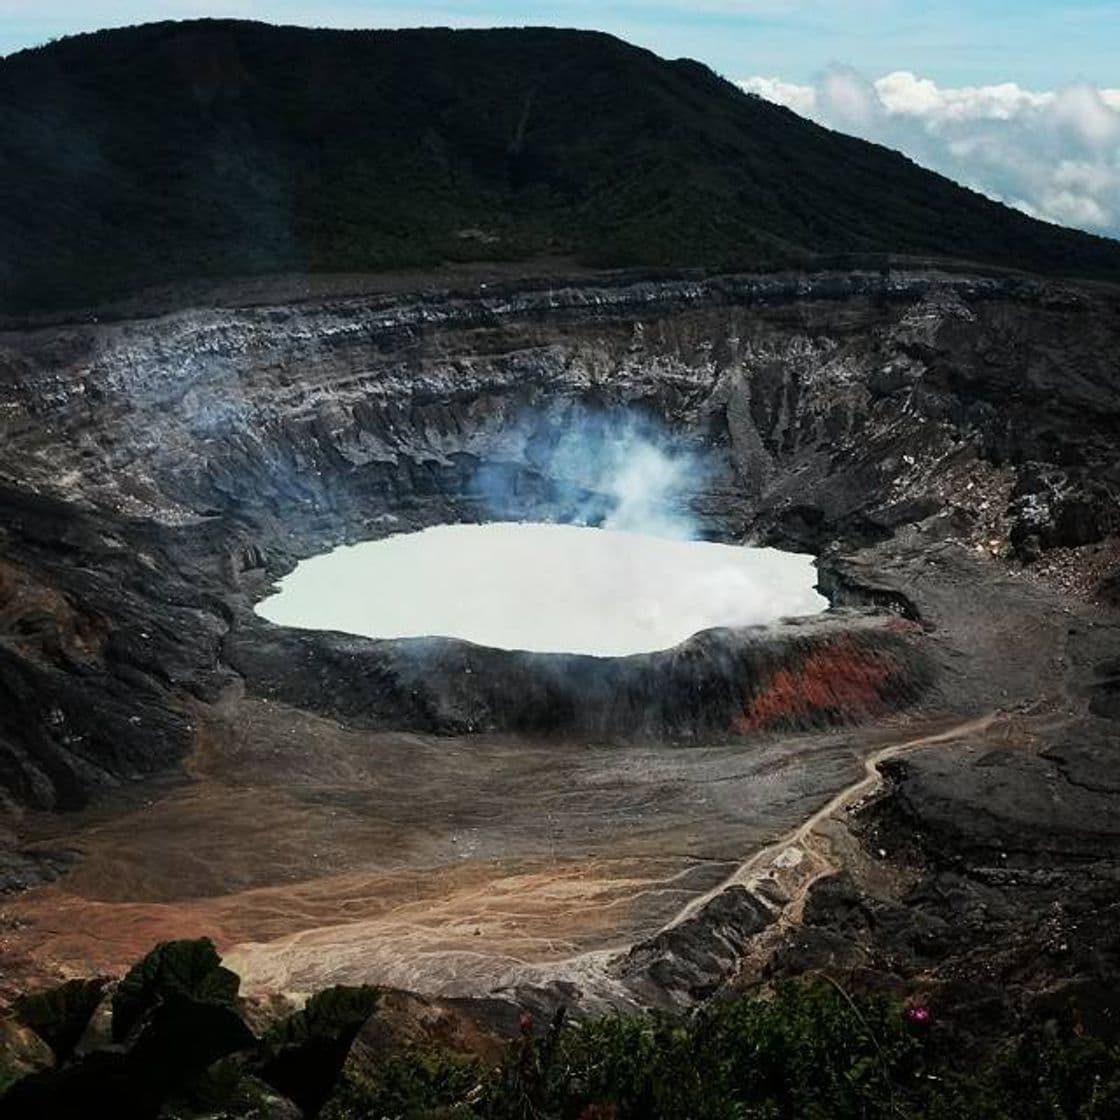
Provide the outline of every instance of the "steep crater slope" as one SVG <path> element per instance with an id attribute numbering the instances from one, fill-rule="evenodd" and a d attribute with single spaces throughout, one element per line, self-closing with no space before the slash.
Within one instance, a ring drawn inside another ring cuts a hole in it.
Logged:
<path id="1" fill-rule="evenodd" d="M 241 671 L 307 700 L 301 678 L 276 672 L 268 652 L 304 642 L 255 622 L 244 608 L 276 574 L 329 545 L 445 521 L 499 516 L 565 518 L 594 499 L 579 477 L 558 475 L 549 450 L 587 414 L 653 417 L 708 467 L 688 501 L 711 536 L 817 549 L 885 540 L 897 526 L 952 512 L 946 535 L 1028 552 L 1101 540 L 1117 528 L 1115 434 L 1120 419 L 1110 345 L 1119 322 L 1114 298 L 1051 284 L 942 275 L 856 276 L 654 284 L 235 311 L 187 312 L 154 320 L 6 335 L 2 385 L 7 689 L 4 785 L 21 801 L 73 800 L 97 781 L 165 765 L 186 747 L 176 695 L 211 700 L 229 676 L 220 648 L 236 618 L 230 655 Z M 99 716 L 105 732 L 88 729 L 91 686 L 122 704 L 155 705 L 141 739 Z M 385 719 L 403 717 L 398 696 Z"/>
<path id="2" fill-rule="evenodd" d="M 458 783 L 522 793 L 548 769 L 501 786 L 507 735 L 511 757 L 605 739 L 620 750 L 586 770 L 589 804 L 608 794 L 595 766 L 618 766 L 620 798 L 666 742 L 692 742 L 704 767 L 714 790 L 742 751 L 802 760 L 775 818 L 754 835 L 728 828 L 718 856 L 670 870 L 695 893 L 715 889 L 750 844 L 772 839 L 859 774 L 860 746 L 828 733 L 787 750 L 779 734 L 819 732 L 904 711 L 960 717 L 1038 699 L 1052 670 L 1049 626 L 1061 603 L 1016 566 L 1020 559 L 1106 543 L 1116 528 L 1118 398 L 1110 348 L 1120 333 L 1120 305 L 1113 294 L 1046 282 L 924 272 L 625 283 L 339 301 L 331 304 L 206 311 L 3 335 L 0 389 L 3 559 L 0 587 L 0 779 L 10 805 L 73 809 L 128 780 L 185 765 L 194 778 L 220 776 L 229 819 L 267 810 L 256 783 L 273 774 L 276 818 L 318 821 L 316 802 L 352 810 L 365 783 L 385 782 L 378 757 L 431 773 L 436 798 L 439 753 L 456 760 Z M 591 417 L 655 425 L 705 465 L 682 500 L 711 538 L 781 544 L 823 553 L 821 583 L 839 609 L 820 621 L 765 630 L 707 632 L 667 653 L 610 661 L 500 653 L 450 641 L 380 642 L 286 631 L 258 620 L 251 607 L 280 573 L 332 545 L 448 521 L 501 517 L 564 518 L 610 502 L 553 454 L 567 430 Z M 285 940 L 324 901 L 302 896 L 285 918 L 271 900 L 254 925 L 239 908 L 200 902 L 273 882 L 245 864 L 246 838 L 231 827 L 229 844 L 179 892 L 147 865 L 136 839 L 148 827 L 126 814 L 125 834 L 99 857 L 120 874 L 110 887 L 80 860 L 61 913 L 84 914 L 75 898 L 163 901 L 186 907 L 133 913 L 120 952 L 174 920 L 222 930 L 225 944 L 276 943 L 257 955 L 257 982 L 323 979 Z M 77 842 L 30 819 L 5 865 L 10 884 L 34 882 L 99 843 L 90 832 Z M 343 878 L 352 868 L 337 820 L 323 836 L 323 872 Z M 449 817 L 483 852 L 500 831 L 452 806 Z M 186 792 L 160 803 L 183 835 L 202 826 Z M 694 846 L 702 809 L 676 806 L 670 827 Z M 1085 662 L 1069 670 L 1107 697 L 1108 663 Z M 539 817 L 506 830 L 542 859 Z M 361 911 L 351 948 L 386 928 L 383 913 Z M 664 902 L 635 910 L 634 934 L 660 929 Z M 369 959 L 333 955 L 329 975 L 359 975 Z M 424 976 L 426 944 L 393 975 L 402 982 Z M 578 835 L 552 829 L 544 852 L 571 851 Z M 398 736 L 401 732 L 455 736 L 439 749 Z M 591 941 L 612 945 L 618 928 L 602 926 Z M 380 822 L 377 844 L 392 849 L 394 829 Z M 302 853 L 290 875 L 313 877 Z M 402 806 L 409 793 L 381 790 Z"/>

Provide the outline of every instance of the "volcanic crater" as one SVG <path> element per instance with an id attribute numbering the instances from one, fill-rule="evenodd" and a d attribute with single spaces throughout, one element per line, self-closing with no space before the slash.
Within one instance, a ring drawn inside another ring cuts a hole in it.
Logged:
<path id="1" fill-rule="evenodd" d="M 307 993 L 335 982 L 376 982 L 441 996 L 495 996 L 578 1006 L 687 1005 L 752 975 L 826 953 L 875 952 L 877 932 L 844 928 L 821 883 L 905 909 L 900 899 L 951 864 L 965 891 L 999 893 L 1008 928 L 1027 928 L 1044 882 L 1088 899 L 1120 855 L 1120 813 L 1097 779 L 1112 766 L 1118 616 L 1088 579 L 1116 556 L 1120 392 L 1111 355 L 1120 332 L 1120 298 L 1105 288 L 916 266 L 893 271 L 654 280 L 625 275 L 505 282 L 434 278 L 412 291 L 300 298 L 277 290 L 267 303 L 7 329 L 0 337 L 0 775 L 5 983 L 121 969 L 161 937 L 211 935 L 252 993 Z M 764 625 L 705 629 L 667 650 L 612 657 L 502 649 L 439 636 L 381 640 L 273 625 L 253 609 L 300 561 L 337 547 L 442 525 L 488 521 L 609 522 L 618 499 L 567 452 L 571 432 L 656 434 L 691 466 L 671 497 L 705 540 L 814 553 L 828 612 Z M 997 847 L 1004 880 L 976 875 Z M 1014 877 L 1018 857 L 1051 876 Z"/>

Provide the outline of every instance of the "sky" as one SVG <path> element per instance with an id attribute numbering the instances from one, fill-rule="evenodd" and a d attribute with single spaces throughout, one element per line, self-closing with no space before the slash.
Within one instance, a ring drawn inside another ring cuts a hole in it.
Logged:
<path id="1" fill-rule="evenodd" d="M 356 27 L 540 25 L 584 27 L 608 31 L 669 58 L 694 57 L 750 91 L 782 103 L 829 126 L 898 148 L 922 164 L 1036 216 L 1120 237 L 1120 0 L 591 0 L 390 0 L 384 4 L 362 0 L 0 0 L 0 55 L 75 32 L 150 21 L 205 16 L 247 18 L 311 26 Z"/>

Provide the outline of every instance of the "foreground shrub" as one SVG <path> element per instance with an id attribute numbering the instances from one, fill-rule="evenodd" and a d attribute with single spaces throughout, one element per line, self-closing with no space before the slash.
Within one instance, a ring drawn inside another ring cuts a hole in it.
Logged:
<path id="1" fill-rule="evenodd" d="M 259 1069 L 260 1078 L 296 1104 L 306 1116 L 316 1116 L 337 1084 L 344 1063 L 358 1031 L 373 1014 L 377 1004 L 377 994 L 373 988 L 349 988 L 340 986 L 328 989 L 312 997 L 304 1009 L 290 1016 L 264 1037 L 270 1053 Z"/>
<path id="2" fill-rule="evenodd" d="M 492 1066 L 438 1045 L 418 1043 L 388 1053 L 351 1055 L 354 1039 L 376 1009 L 378 993 L 370 988 L 329 988 L 258 1038 L 239 1015 L 237 976 L 223 968 L 210 942 L 163 943 L 128 973 L 112 998 L 114 1039 L 110 1048 L 78 1056 L 74 1050 L 102 996 L 103 981 L 75 982 L 16 1001 L 12 1012 L 51 1045 L 57 1066 L 18 1078 L 0 1097 L 3 1120 L 104 1117 L 114 1120 L 322 1116 L 327 1120 L 931 1120 L 1116 1120 L 1120 1115 L 1120 1050 L 1114 1038 L 1093 1036 L 1071 1015 L 1024 1026 L 1019 1036 L 976 1053 L 950 1021 L 924 1005 L 849 993 L 831 980 L 782 985 L 764 997 L 746 997 L 710 1006 L 691 1015 L 618 1016 L 568 1023 L 562 1011 L 542 1025 L 523 1015 L 521 1031 Z"/>
<path id="3" fill-rule="evenodd" d="M 32 1030 L 50 1046 L 57 1063 L 65 1062 L 75 1049 L 102 1000 L 107 981 L 104 977 L 86 980 L 72 980 L 47 991 L 20 996 L 13 1004 L 13 1011 L 17 1019 Z"/>
<path id="4" fill-rule="evenodd" d="M 105 981 L 74 982 L 15 1001 L 14 1015 L 52 1047 L 57 1066 L 15 1080 L 0 1100 L 3 1120 L 73 1120 L 101 1117 L 113 1120 L 153 1120 L 158 1116 L 206 1114 L 254 1116 L 267 1092 L 274 1088 L 306 1117 L 314 1117 L 337 1086 L 342 1067 L 358 1031 L 374 1011 L 377 997 L 374 989 L 337 987 L 318 994 L 262 1038 L 257 1038 L 241 1016 L 238 1004 L 239 976 L 224 967 L 210 940 L 161 942 L 125 975 L 111 998 L 113 1046 L 76 1058 L 73 1049 L 99 1004 Z"/>

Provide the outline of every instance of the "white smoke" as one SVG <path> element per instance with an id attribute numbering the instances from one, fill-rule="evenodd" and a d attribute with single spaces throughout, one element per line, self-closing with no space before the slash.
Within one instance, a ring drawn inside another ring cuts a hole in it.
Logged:
<path id="1" fill-rule="evenodd" d="M 283 625 L 336 630 L 379 638 L 445 635 L 501 648 L 577 652 L 610 656 L 667 648 L 708 627 L 753 625 L 827 609 L 827 601 L 816 592 L 812 557 L 698 541 L 699 527 L 689 502 L 710 480 L 705 456 L 652 419 L 573 407 L 524 414 L 502 436 L 501 451 L 513 460 L 481 473 L 476 483 L 494 522 L 481 525 L 445 525 L 350 547 L 305 561 L 281 582 L 281 593 L 258 604 L 258 614 Z M 574 524 L 537 524 L 522 519 L 541 511 L 535 500 L 544 493 L 543 515 Z"/>
<path id="2" fill-rule="evenodd" d="M 574 518 L 587 524 L 600 524 L 605 528 L 680 540 L 694 539 L 699 531 L 687 500 L 702 485 L 707 473 L 699 458 L 653 422 L 593 415 L 570 420 L 545 465 L 550 476 L 592 494 Z"/>

